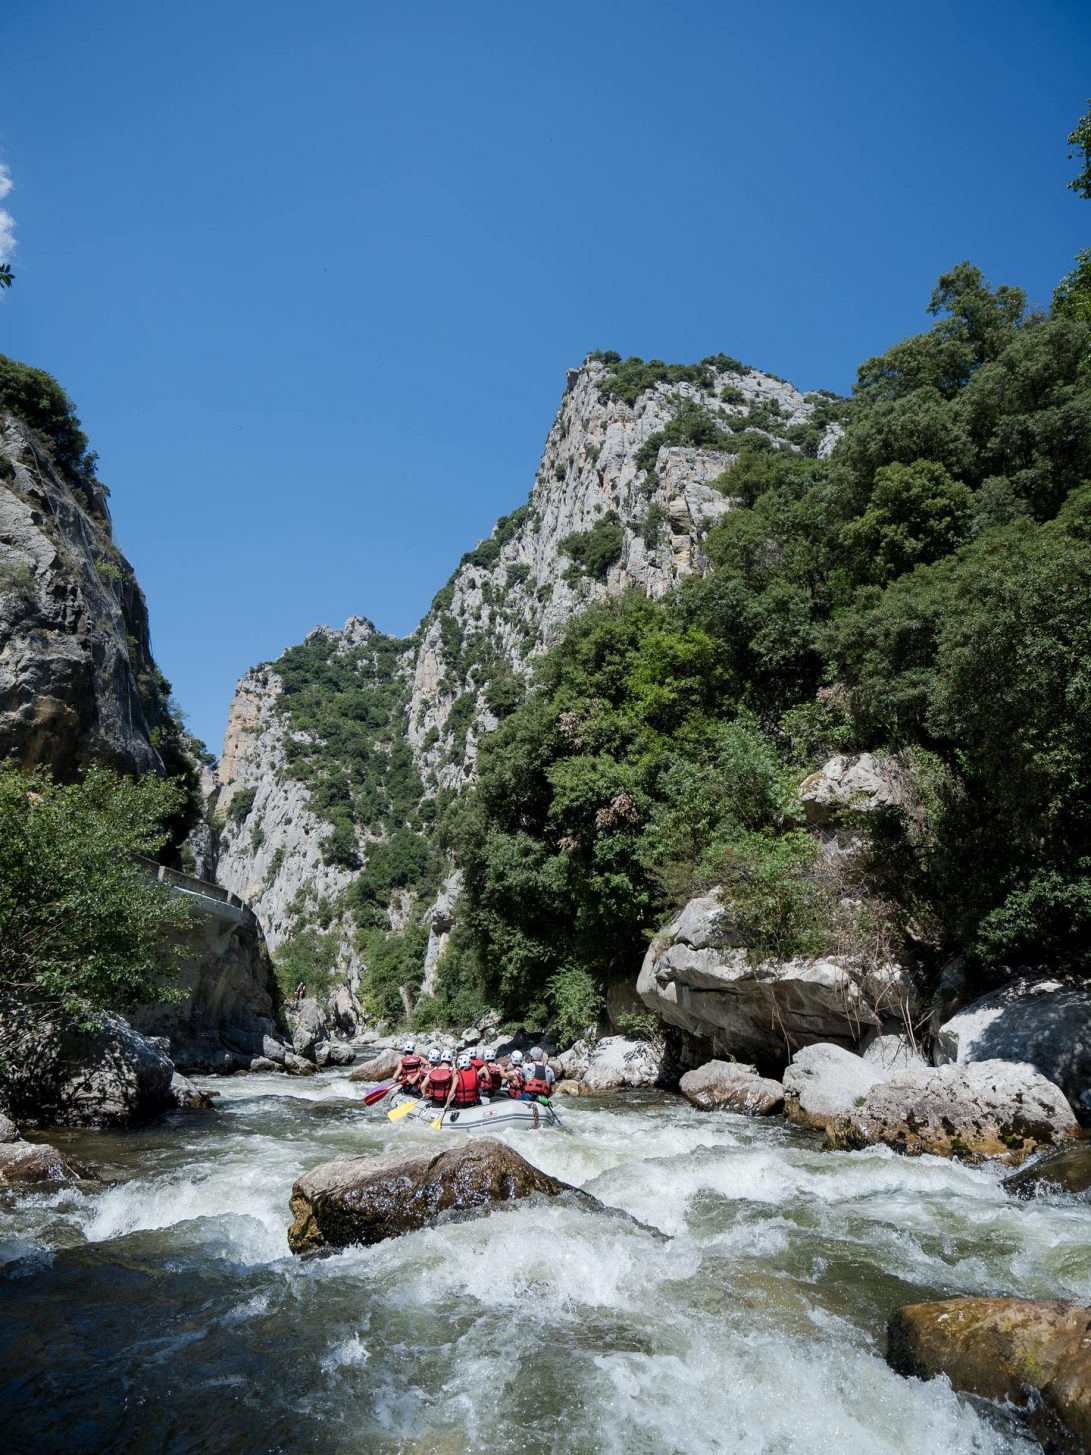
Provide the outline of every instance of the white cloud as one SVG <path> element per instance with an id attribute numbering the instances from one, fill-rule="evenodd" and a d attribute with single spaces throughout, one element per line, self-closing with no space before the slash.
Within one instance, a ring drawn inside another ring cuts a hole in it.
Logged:
<path id="1" fill-rule="evenodd" d="M 11 261 L 15 248 L 15 222 L 11 214 L 0 205 L 0 263 Z M 0 203 L 12 190 L 14 185 L 6 168 L 0 163 Z"/>

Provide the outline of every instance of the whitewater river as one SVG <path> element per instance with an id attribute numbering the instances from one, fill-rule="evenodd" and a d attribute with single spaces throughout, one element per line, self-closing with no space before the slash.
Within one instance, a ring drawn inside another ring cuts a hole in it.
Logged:
<path id="1" fill-rule="evenodd" d="M 1038 1448 L 997 1412 L 956 1395 L 942 1382 L 903 1381 L 882 1359 L 885 1319 L 896 1306 L 931 1296 L 988 1293 L 1091 1298 L 1091 1212 L 1063 1201 L 1016 1204 L 1000 1191 L 996 1174 L 935 1159 L 819 1152 L 817 1138 L 775 1122 L 696 1112 L 669 1096 L 562 1101 L 570 1131 L 508 1132 L 507 1139 L 536 1164 L 669 1235 L 656 1236 L 623 1217 L 553 1204 L 521 1205 L 376 1246 L 303 1262 L 287 1253 L 288 1193 L 299 1172 L 333 1155 L 432 1141 L 441 1134 L 394 1125 L 359 1106 L 361 1091 L 338 1072 L 303 1081 L 257 1076 L 205 1083 L 220 1092 L 215 1114 L 184 1113 L 137 1133 L 56 1133 L 50 1139 L 92 1164 L 108 1182 L 96 1189 L 0 1196 L 0 1447 L 11 1455 L 97 1452 L 526 1452 L 736 1452 L 745 1455 L 1001 1452 Z"/>

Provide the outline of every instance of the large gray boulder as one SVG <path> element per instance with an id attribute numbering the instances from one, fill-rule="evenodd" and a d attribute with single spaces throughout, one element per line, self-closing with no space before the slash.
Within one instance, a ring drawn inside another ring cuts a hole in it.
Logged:
<path id="1" fill-rule="evenodd" d="M 1016 1166 L 1034 1153 L 1079 1138 L 1080 1130 L 1064 1094 L 1030 1066 L 993 1060 L 964 1066 L 951 1065 L 898 1071 L 872 1086 L 859 1104 L 826 1131 L 830 1146 L 849 1149 L 880 1143 L 909 1154 L 930 1153 L 976 1161 L 992 1157 Z"/>
<path id="2" fill-rule="evenodd" d="M 0 1143 L 0 1187 L 20 1185 L 56 1184 L 87 1180 L 98 1180 L 95 1175 L 81 1163 L 47 1144 L 20 1141 Z"/>
<path id="3" fill-rule="evenodd" d="M 301 1177 L 293 1188 L 290 1203 L 294 1220 L 287 1237 L 292 1252 L 300 1253 L 320 1248 L 375 1243 L 429 1226 L 442 1216 L 466 1214 L 536 1194 L 552 1197 L 568 1192 L 592 1204 L 594 1200 L 532 1166 L 516 1152 L 494 1138 L 481 1137 L 451 1147 L 401 1151 L 379 1156 L 342 1157 L 319 1165 Z"/>
<path id="4" fill-rule="evenodd" d="M 886 1079 L 888 1073 L 881 1067 L 834 1044 L 818 1043 L 799 1050 L 782 1076 L 786 1116 L 801 1125 L 824 1129 L 849 1113 L 865 1099 L 872 1086 Z"/>
<path id="5" fill-rule="evenodd" d="M 401 1052 L 394 1049 L 388 1049 L 373 1057 L 354 1069 L 349 1080 L 361 1082 L 380 1082 L 390 1079 L 396 1071 L 401 1059 Z"/>
<path id="6" fill-rule="evenodd" d="M 620 1036 L 602 1038 L 595 1046 L 583 1074 L 583 1085 L 589 1092 L 602 1092 L 653 1086 L 659 1079 L 663 1058 L 662 1048 L 650 1042 L 633 1040 Z"/>
<path id="7" fill-rule="evenodd" d="M 314 1061 L 318 1043 L 329 1040 L 329 1029 L 323 1009 L 314 998 L 307 998 L 288 1008 L 286 1014 L 291 1031 L 292 1047 L 296 1055 Z"/>
<path id="8" fill-rule="evenodd" d="M 18 1141 L 20 1137 L 16 1123 L 4 1113 L 0 1111 L 0 1144 Z"/>
<path id="9" fill-rule="evenodd" d="M 1091 1451 L 1091 1307 L 1064 1301 L 1005 1298 L 956 1298 L 902 1307 L 888 1323 L 888 1361 L 898 1374 L 923 1379 L 946 1375 L 954 1389 L 1023 1410 L 1046 1451 Z"/>
<path id="10" fill-rule="evenodd" d="M 315 1057 L 318 1066 L 324 1068 L 330 1066 L 345 1066 L 354 1064 L 356 1054 L 352 1047 L 342 1042 L 330 1041 L 319 1042 L 316 1048 Z"/>
<path id="11" fill-rule="evenodd" d="M 737 943 L 738 933 L 730 914 L 715 895 L 692 900 L 649 948 L 638 978 L 637 991 L 646 1007 L 720 1058 L 762 1062 L 782 1062 L 786 1053 L 816 1042 L 832 1042 L 848 1047 L 857 1045 L 866 1034 L 913 1006 L 913 993 L 907 973 L 894 963 L 873 967 L 846 956 L 783 960 L 756 960 Z"/>
<path id="12" fill-rule="evenodd" d="M 171 1088 L 176 1069 L 164 1051 L 120 1017 L 106 1013 L 92 1030 L 83 1028 L 61 1011 L 42 1005 L 30 1005 L 9 996 L 0 998 L 0 1094 L 14 1120 L 32 1125 L 122 1126 L 147 1118 L 177 1105 Z"/>
<path id="13" fill-rule="evenodd" d="M 1061 1088 L 1074 1106 L 1091 1113 L 1091 987 L 1083 983 L 1038 976 L 1021 976 L 964 1007 L 942 1025 L 935 1038 L 933 1055 L 936 1063 L 967 1065 L 987 1059 L 1028 1063 Z"/>
<path id="14" fill-rule="evenodd" d="M 678 1089 L 694 1106 L 702 1110 L 720 1110 L 756 1116 L 772 1115 L 782 1111 L 784 1106 L 784 1090 L 780 1083 L 761 1076 L 753 1066 L 714 1060 L 681 1076 Z"/>

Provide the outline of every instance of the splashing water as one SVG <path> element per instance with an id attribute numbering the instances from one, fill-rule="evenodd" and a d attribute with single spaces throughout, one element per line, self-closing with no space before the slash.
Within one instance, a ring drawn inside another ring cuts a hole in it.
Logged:
<path id="1" fill-rule="evenodd" d="M 1005 1197 L 997 1173 L 930 1158 L 904 1160 L 884 1151 L 824 1155 L 814 1137 L 778 1123 L 694 1112 L 676 1098 L 654 1095 L 563 1103 L 569 1133 L 508 1128 L 502 1137 L 545 1171 L 586 1188 L 608 1206 L 606 1213 L 537 1200 L 328 1259 L 298 1260 L 287 1254 L 288 1193 L 299 1172 L 332 1155 L 435 1143 L 437 1135 L 360 1107 L 361 1089 L 332 1072 L 303 1082 L 257 1076 L 222 1082 L 215 1115 L 183 1114 L 131 1134 L 54 1133 L 52 1139 L 99 1169 L 105 1185 L 8 1196 L 0 1229 L 0 1401 L 9 1448 L 42 1452 L 405 1452 L 552 1452 L 561 1455 L 720 1451 L 735 1455 L 989 1455 L 1037 1448 L 1002 1412 L 957 1396 L 943 1380 L 924 1384 L 894 1376 L 882 1360 L 884 1322 L 895 1307 L 923 1298 L 974 1292 L 1091 1299 L 1091 1253 L 1086 1209 L 1060 1201 L 1019 1204 Z"/>

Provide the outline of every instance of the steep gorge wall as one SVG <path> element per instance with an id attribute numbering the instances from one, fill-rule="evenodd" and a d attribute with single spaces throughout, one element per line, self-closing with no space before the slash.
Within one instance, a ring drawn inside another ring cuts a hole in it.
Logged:
<path id="1" fill-rule="evenodd" d="M 735 458 L 730 449 L 647 443 L 669 427 L 681 409 L 698 409 L 726 434 L 758 417 L 774 442 L 791 448 L 791 435 L 811 420 L 820 399 L 769 375 L 718 359 L 695 371 L 696 380 L 656 381 L 630 404 L 610 392 L 611 369 L 594 356 L 571 372 L 526 504 L 499 522 L 491 537 L 467 553 L 413 636 L 395 643 L 355 617 L 340 631 L 317 627 L 304 645 L 326 651 L 332 663 L 370 673 L 376 643 L 385 648 L 389 682 L 398 688 L 378 737 L 408 741 L 424 801 L 459 791 L 472 781 L 478 743 L 496 725 L 505 700 L 526 681 L 533 659 L 557 642 L 571 618 L 597 601 L 633 588 L 661 598 L 688 575 L 706 569 L 702 543 L 708 531 L 733 505 L 713 483 Z M 299 728 L 275 663 L 256 668 L 241 679 L 230 711 L 220 767 L 217 811 L 224 819 L 218 866 L 219 881 L 254 904 L 273 947 L 317 918 L 342 934 L 342 969 L 351 982 L 362 972 L 342 898 L 359 871 L 330 860 L 324 844 L 334 827 L 315 806 L 313 762 L 338 758 L 339 746 L 311 741 L 311 730 Z M 388 839 L 390 827 L 357 801 L 353 810 L 354 847 L 366 873 L 370 845 Z M 423 922 L 431 925 L 428 966 L 434 969 L 457 886 L 449 876 Z M 584 570 L 573 560 L 572 542 L 606 526 L 613 531 L 605 566 Z M 405 892 L 391 897 L 389 923 L 396 930 L 425 907 Z M 824 454 L 839 433 L 830 424 L 819 448 Z M 426 813 L 411 826 L 427 834 Z M 310 754 L 311 778 L 297 764 Z"/>

